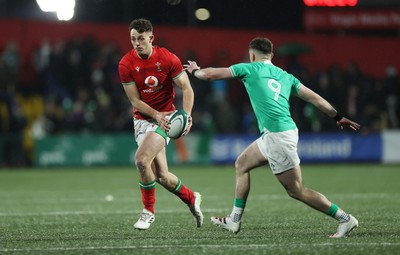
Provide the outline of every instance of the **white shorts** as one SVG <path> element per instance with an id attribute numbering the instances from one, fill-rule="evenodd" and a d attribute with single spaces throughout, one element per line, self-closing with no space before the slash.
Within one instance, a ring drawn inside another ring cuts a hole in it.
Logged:
<path id="1" fill-rule="evenodd" d="M 165 132 L 161 129 L 155 121 L 138 119 L 134 119 L 134 123 L 135 139 L 138 145 L 139 146 L 140 146 L 147 132 L 155 132 L 159 134 L 163 137 L 165 138 L 166 144 L 167 146 L 168 142 L 169 144 L 170 138 L 166 136 Z"/>
<path id="2" fill-rule="evenodd" d="M 263 156 L 267 159 L 274 174 L 279 174 L 291 169 L 300 164 L 300 159 L 297 152 L 298 136 L 298 129 L 293 129 L 295 130 L 291 130 L 280 132 L 266 132 L 264 135 L 257 139 L 257 144 Z"/>

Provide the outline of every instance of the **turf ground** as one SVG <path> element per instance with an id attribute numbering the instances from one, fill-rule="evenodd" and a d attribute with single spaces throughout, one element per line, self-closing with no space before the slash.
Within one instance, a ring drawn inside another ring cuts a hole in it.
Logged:
<path id="1" fill-rule="evenodd" d="M 235 235 L 212 225 L 208 217 L 215 215 L 222 216 L 229 214 L 232 208 L 234 184 L 234 172 L 232 167 L 196 166 L 172 166 L 171 171 L 177 174 L 185 184 L 203 195 L 202 207 L 205 218 L 204 226 L 198 229 L 187 207 L 174 196 L 157 185 L 156 220 L 148 231 L 135 231 L 132 226 L 137 219 L 142 207 L 136 170 L 127 167 L 78 169 L 74 168 L 0 170 L 0 254 L 189 254 L 246 254 L 364 254 L 400 254 L 400 165 L 303 165 L 303 176 L 306 186 L 316 189 L 359 219 L 360 227 L 353 231 L 350 237 L 341 239 L 331 239 L 327 236 L 334 232 L 337 226 L 334 220 L 288 197 L 268 168 L 255 169 L 252 174 L 252 187 L 243 220 L 241 232 Z M 112 195 L 114 199 L 110 201 L 105 200 L 107 195 Z"/>

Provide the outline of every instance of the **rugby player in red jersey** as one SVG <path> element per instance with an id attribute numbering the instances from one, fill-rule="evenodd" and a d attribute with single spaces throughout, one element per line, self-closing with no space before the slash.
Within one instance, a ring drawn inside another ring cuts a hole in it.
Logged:
<path id="1" fill-rule="evenodd" d="M 194 100 L 194 94 L 188 77 L 182 66 L 181 62 L 176 55 L 164 48 L 153 45 L 154 37 L 152 23 L 146 19 L 135 19 L 130 24 L 129 28 L 130 38 L 133 49 L 124 55 L 119 64 L 119 74 L 124 89 L 133 107 L 133 116 L 135 137 L 138 147 L 135 157 L 135 162 L 139 175 L 139 183 L 142 196 L 142 201 L 144 208 L 138 220 L 134 225 L 134 229 L 147 230 L 155 219 L 154 209 L 155 199 L 155 187 L 157 183 L 176 195 L 188 206 L 196 221 L 197 227 L 201 226 L 203 222 L 203 216 L 200 208 L 201 196 L 198 192 L 194 192 L 182 184 L 181 180 L 168 170 L 166 155 L 166 146 L 170 140 L 165 133 L 169 128 L 169 123 L 167 116 L 175 110 L 174 101 L 175 96 L 174 84 L 182 90 L 183 102 L 183 109 L 190 117 Z M 188 133 L 192 124 L 189 116 L 189 124 L 184 134 Z"/>

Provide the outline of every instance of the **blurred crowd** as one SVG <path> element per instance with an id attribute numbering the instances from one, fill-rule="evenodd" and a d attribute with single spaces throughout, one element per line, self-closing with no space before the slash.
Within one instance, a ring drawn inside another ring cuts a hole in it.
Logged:
<path id="1" fill-rule="evenodd" d="M 21 67 L 22 57 L 17 44 L 11 41 L 0 52 L 0 161 L 6 165 L 31 164 L 34 146 L 34 138 L 39 138 L 49 134 L 62 134 L 68 132 L 132 132 L 131 106 L 120 83 L 118 72 L 118 63 L 124 53 L 112 44 L 100 45 L 93 37 L 77 37 L 72 40 L 52 43 L 45 40 L 35 51 L 30 62 L 34 74 L 32 80 L 21 79 L 25 74 Z M 296 55 L 286 58 L 283 68 L 297 77 L 305 84 L 328 100 L 344 115 L 352 118 L 363 126 L 363 132 L 372 132 L 399 128 L 400 108 L 400 82 L 397 69 L 392 66 L 386 67 L 386 77 L 372 77 L 360 71 L 356 62 L 349 63 L 344 70 L 334 63 L 328 70 L 322 70 L 317 73 L 310 73 L 307 68 L 299 63 Z M 236 80 L 206 82 L 191 78 L 192 85 L 195 92 L 195 104 L 193 114 L 193 131 L 199 132 L 256 134 L 259 130 L 244 87 Z M 293 98 L 291 107 L 292 115 L 302 132 L 329 132 L 337 129 L 331 120 L 312 106 L 298 99 Z M 244 60 L 230 60 L 229 53 L 221 50 L 212 63 L 205 63 L 201 66 L 227 66 Z M 196 53 L 190 50 L 183 62 L 189 59 L 196 60 Z M 177 90 L 177 105 L 179 108 L 179 90 Z"/>

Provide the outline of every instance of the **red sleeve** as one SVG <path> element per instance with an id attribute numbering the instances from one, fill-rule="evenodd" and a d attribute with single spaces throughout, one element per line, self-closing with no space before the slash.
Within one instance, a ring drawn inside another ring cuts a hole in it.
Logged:
<path id="1" fill-rule="evenodd" d="M 122 58 L 119 64 L 119 74 L 121 82 L 122 83 L 129 83 L 134 82 L 134 80 L 131 74 L 131 71 L 127 62 L 127 60 L 125 56 L 124 58 Z"/>
<path id="2" fill-rule="evenodd" d="M 182 73 L 183 69 L 183 68 L 182 64 L 180 60 L 175 54 L 171 53 L 170 62 L 171 73 L 171 77 L 174 79 L 175 78 L 180 74 Z"/>

